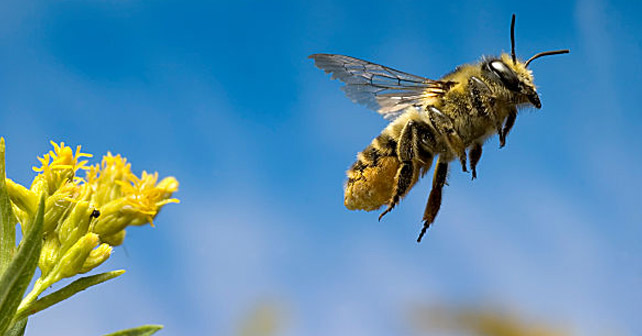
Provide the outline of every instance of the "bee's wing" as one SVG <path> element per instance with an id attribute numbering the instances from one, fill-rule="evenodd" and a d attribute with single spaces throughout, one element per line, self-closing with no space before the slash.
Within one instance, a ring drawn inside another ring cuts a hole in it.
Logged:
<path id="1" fill-rule="evenodd" d="M 392 120 L 399 116 L 406 108 L 414 106 L 419 107 L 431 104 L 433 100 L 441 97 L 455 82 L 437 81 L 422 77 L 413 75 L 384 66 L 348 56 L 328 54 L 314 54 L 309 57 L 315 60 L 315 65 L 326 72 L 332 74 L 332 79 L 338 79 L 345 83 L 343 90 L 352 101 L 361 104 L 382 114 L 387 120 Z"/>

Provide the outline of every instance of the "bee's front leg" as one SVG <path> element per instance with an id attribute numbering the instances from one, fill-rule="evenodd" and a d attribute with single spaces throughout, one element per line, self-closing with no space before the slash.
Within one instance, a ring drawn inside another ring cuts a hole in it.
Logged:
<path id="1" fill-rule="evenodd" d="M 506 120 L 504 124 L 503 130 L 499 133 L 500 137 L 500 148 L 504 147 L 505 143 L 506 137 L 512 128 L 515 122 L 517 114 L 517 110 L 515 106 L 511 106 L 511 108 L 507 116 Z"/>
<path id="2" fill-rule="evenodd" d="M 475 76 L 471 76 L 468 82 L 468 91 L 473 109 L 476 110 L 478 115 L 483 116 L 490 119 L 500 139 L 500 149 L 505 142 L 505 133 L 502 129 L 503 120 L 497 116 L 496 100 L 489 86 L 481 79 Z"/>

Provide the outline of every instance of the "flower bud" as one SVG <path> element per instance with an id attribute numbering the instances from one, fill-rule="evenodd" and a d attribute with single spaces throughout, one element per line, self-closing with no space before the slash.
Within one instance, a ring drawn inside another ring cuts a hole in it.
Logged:
<path id="1" fill-rule="evenodd" d="M 44 194 L 48 197 L 50 195 L 48 191 L 49 190 L 48 185 L 48 183 L 46 177 L 42 174 L 40 174 L 35 177 L 30 188 L 30 189 L 33 193 L 37 195 Z"/>
<path id="2" fill-rule="evenodd" d="M 43 231 L 46 233 L 50 232 L 57 228 L 64 220 L 66 216 L 68 216 L 70 208 L 74 204 L 70 199 L 73 189 L 64 187 L 55 192 L 54 194 L 47 198 L 45 205 L 44 224 Z M 69 187 L 74 186 L 70 183 L 68 183 Z"/>
<path id="3" fill-rule="evenodd" d="M 89 203 L 85 201 L 77 201 L 75 204 L 69 215 L 65 219 L 60 226 L 58 230 L 58 236 L 61 243 L 64 252 L 88 231 L 89 223 L 93 209 L 89 209 Z"/>
<path id="4" fill-rule="evenodd" d="M 121 245 L 124 241 L 126 234 L 126 230 L 122 230 L 114 234 L 105 236 L 100 236 L 101 241 L 110 245 L 111 246 L 117 246 Z"/>
<path id="5" fill-rule="evenodd" d="M 96 249 L 92 250 L 87 258 L 84 263 L 79 273 L 85 273 L 90 271 L 101 264 L 109 258 L 112 251 L 112 247 L 107 244 L 103 243 L 104 244 L 99 245 Z"/>
<path id="6" fill-rule="evenodd" d="M 38 267 L 40 268 L 41 272 L 41 277 L 44 278 L 49 272 L 55 264 L 61 251 L 60 247 L 60 243 L 56 234 L 51 233 L 46 235 L 43 241 L 43 244 L 38 263 Z"/>
<path id="7" fill-rule="evenodd" d="M 21 210 L 27 213 L 28 215 L 33 216 L 37 209 L 37 205 L 39 200 L 38 195 L 29 190 L 23 186 L 14 182 L 10 179 L 6 177 L 6 182 L 7 192 L 12 202 Z"/>
<path id="8" fill-rule="evenodd" d="M 57 273 L 54 278 L 55 282 L 61 279 L 73 276 L 77 274 L 81 271 L 84 264 L 91 252 L 99 243 L 99 237 L 93 233 L 87 233 L 74 244 L 63 256 L 60 260 L 56 268 Z"/>
<path id="9" fill-rule="evenodd" d="M 152 216 L 138 213 L 135 213 L 135 216 L 134 216 L 129 224 L 131 226 L 143 226 L 149 224 L 153 227 L 155 226 L 153 222 L 153 218 Z"/>
<path id="10" fill-rule="evenodd" d="M 130 216 L 126 216 L 123 210 L 128 206 L 125 199 L 121 198 L 116 200 L 111 201 L 100 207 L 101 216 L 96 221 L 92 230 L 94 232 L 101 236 L 110 236 L 124 229 L 129 225 L 131 220 Z"/>
<path id="11" fill-rule="evenodd" d="M 170 176 L 165 178 L 159 182 L 157 186 L 155 187 L 163 191 L 161 198 L 162 199 L 169 199 L 172 195 L 172 194 L 178 190 L 179 183 L 176 178 Z"/>

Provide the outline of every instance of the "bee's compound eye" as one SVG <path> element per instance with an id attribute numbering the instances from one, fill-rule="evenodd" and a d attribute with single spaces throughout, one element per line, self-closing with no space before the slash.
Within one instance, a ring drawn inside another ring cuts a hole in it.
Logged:
<path id="1" fill-rule="evenodd" d="M 490 70 L 498 76 L 506 87 L 511 90 L 516 91 L 518 90 L 519 80 L 516 75 L 506 64 L 501 61 L 491 61 L 489 65 Z"/>

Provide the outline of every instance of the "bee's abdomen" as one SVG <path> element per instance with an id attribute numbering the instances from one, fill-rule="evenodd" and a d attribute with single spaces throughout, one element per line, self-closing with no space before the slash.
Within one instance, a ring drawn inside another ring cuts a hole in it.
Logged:
<path id="1" fill-rule="evenodd" d="M 395 177 L 400 164 L 397 158 L 396 152 L 397 142 L 389 135 L 382 133 L 365 149 L 357 155 L 357 160 L 347 172 L 348 180 L 345 187 L 345 206 L 351 210 L 363 210 L 370 211 L 378 209 L 389 201 L 393 193 Z"/>

